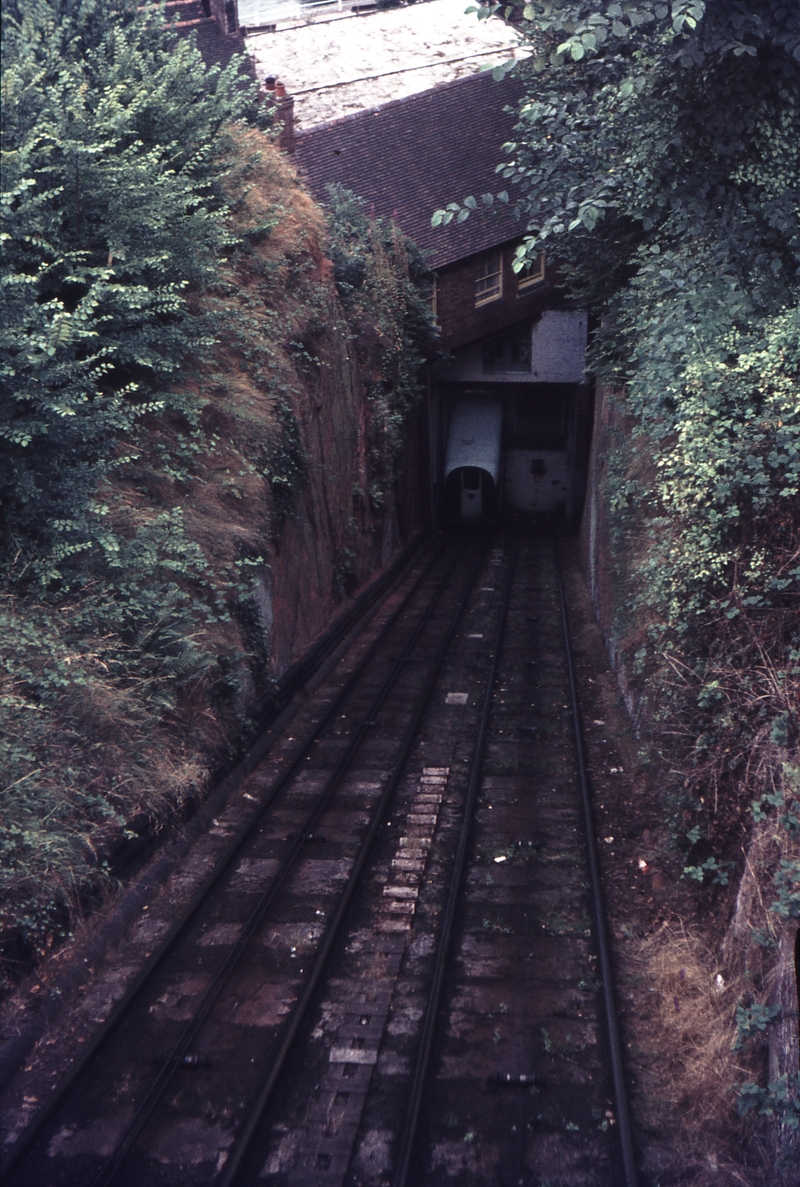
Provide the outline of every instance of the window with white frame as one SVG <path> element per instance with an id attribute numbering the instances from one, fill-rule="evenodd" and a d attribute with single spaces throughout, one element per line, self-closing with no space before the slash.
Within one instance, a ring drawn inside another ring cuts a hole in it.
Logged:
<path id="1" fill-rule="evenodd" d="M 478 307 L 502 296 L 502 253 L 499 248 L 485 253 L 479 257 L 476 264 L 475 287 L 475 306 Z"/>
<path id="2" fill-rule="evenodd" d="M 546 272 L 546 260 L 545 253 L 539 253 L 536 259 L 531 265 L 529 270 L 524 270 L 518 274 L 517 289 L 518 295 L 523 295 L 535 286 L 541 283 L 545 280 Z"/>

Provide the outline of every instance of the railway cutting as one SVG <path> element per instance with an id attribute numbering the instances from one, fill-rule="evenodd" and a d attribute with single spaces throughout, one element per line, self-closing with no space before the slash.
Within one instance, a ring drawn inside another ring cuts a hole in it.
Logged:
<path id="1" fill-rule="evenodd" d="M 371 635 L 354 643 L 216 821 L 218 851 L 209 855 L 205 879 L 105 1022 L 90 1049 L 11 1148 L 4 1170 L 9 1187 L 114 1187 L 273 1184 L 277 1187 L 346 1187 L 483 1182 L 538 1185 L 556 1164 L 565 1183 L 628 1184 L 636 1180 L 615 1011 L 581 753 L 578 691 L 574 685 L 554 539 L 526 525 L 437 535 L 378 612 Z"/>

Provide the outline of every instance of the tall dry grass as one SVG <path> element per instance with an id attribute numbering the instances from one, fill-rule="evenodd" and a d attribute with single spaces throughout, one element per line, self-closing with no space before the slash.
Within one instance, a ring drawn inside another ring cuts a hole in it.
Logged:
<path id="1" fill-rule="evenodd" d="M 722 1184 L 756 1187 L 776 1181 L 770 1179 L 771 1155 L 756 1120 L 737 1116 L 735 1086 L 756 1076 L 763 1060 L 766 1039 L 737 1048 L 736 1006 L 741 1002 L 757 1000 L 761 996 L 748 968 L 742 961 L 735 968 L 723 960 L 698 932 L 679 922 L 665 922 L 658 931 L 640 942 L 637 958 L 648 1002 L 636 1025 L 638 1045 L 649 1052 L 643 1087 L 646 1103 L 646 1125 L 655 1133 L 668 1135 L 668 1142 L 657 1139 L 647 1146 L 648 1170 L 660 1187 L 670 1184 L 685 1184 L 689 1187 L 718 1187 Z"/>

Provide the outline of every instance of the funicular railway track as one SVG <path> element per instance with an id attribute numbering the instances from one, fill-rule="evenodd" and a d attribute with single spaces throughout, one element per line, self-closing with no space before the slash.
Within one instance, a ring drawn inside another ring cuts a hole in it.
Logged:
<path id="1" fill-rule="evenodd" d="M 250 776 L 244 795 L 261 801 L 253 819 L 240 825 L 221 860 L 81 1066 L 16 1144 L 5 1170 L 8 1187 L 279 1184 L 286 1187 L 492 1183 L 634 1184 L 635 1175 L 604 928 L 595 859 L 577 831 L 591 818 L 554 542 L 511 529 L 453 537 L 416 567 L 377 636 L 343 682 L 320 688 L 321 705 L 301 747 Z"/>

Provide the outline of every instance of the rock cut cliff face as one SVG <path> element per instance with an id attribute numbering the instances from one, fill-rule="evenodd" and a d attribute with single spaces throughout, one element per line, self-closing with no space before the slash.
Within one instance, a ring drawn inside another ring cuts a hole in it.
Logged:
<path id="1" fill-rule="evenodd" d="M 270 674 L 279 676 L 329 624 L 338 609 L 419 529 L 425 516 L 420 412 L 409 414 L 400 450 L 392 450 L 391 479 L 376 489 L 374 455 L 388 452 L 375 438 L 386 432 L 375 406 L 375 388 L 381 389 L 381 329 L 349 319 L 339 301 L 329 259 L 325 258 L 325 227 L 319 210 L 302 189 L 286 157 L 259 143 L 258 134 L 248 133 L 240 142 L 240 150 L 257 152 L 261 162 L 254 167 L 260 183 L 248 194 L 240 216 L 278 218 L 263 244 L 239 262 L 239 276 L 246 302 L 264 298 L 265 338 L 282 319 L 282 340 L 271 370 L 259 380 L 269 391 L 276 430 L 259 506 L 251 519 L 263 523 L 259 549 L 266 562 L 255 584 Z"/>
<path id="2" fill-rule="evenodd" d="M 200 304 L 219 320 L 221 341 L 195 388 L 208 434 L 218 438 L 204 473 L 205 490 L 186 491 L 186 516 L 216 564 L 246 561 L 252 577 L 250 643 L 260 649 L 268 676 L 277 677 L 306 650 L 353 594 L 422 526 L 424 510 L 420 411 L 412 412 L 405 422 L 401 448 L 393 450 L 389 482 L 385 472 L 385 449 L 377 443 L 383 470 L 379 484 L 375 474 L 376 437 L 384 431 L 376 408 L 375 389 L 383 393 L 381 329 L 377 325 L 351 324 L 339 299 L 325 250 L 326 230 L 322 212 L 304 192 L 287 158 L 257 132 L 238 132 L 231 146 L 242 165 L 231 182 L 236 220 L 248 247 L 230 261 L 228 284 L 201 298 Z"/>

